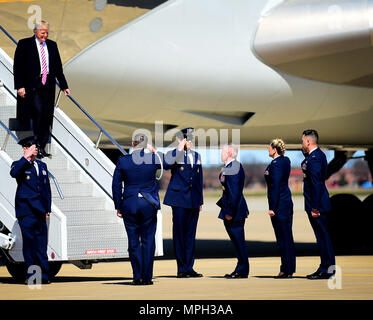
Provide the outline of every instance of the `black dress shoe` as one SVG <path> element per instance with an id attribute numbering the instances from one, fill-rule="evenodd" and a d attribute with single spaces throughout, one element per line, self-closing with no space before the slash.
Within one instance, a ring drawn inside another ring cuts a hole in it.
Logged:
<path id="1" fill-rule="evenodd" d="M 153 285 L 153 281 L 151 280 L 147 281 L 143 281 L 142 284 L 143 285 Z"/>
<path id="2" fill-rule="evenodd" d="M 142 280 L 140 279 L 136 279 L 132 281 L 131 284 L 132 285 L 137 286 L 142 285 Z"/>
<path id="3" fill-rule="evenodd" d="M 197 273 L 197 272 L 193 270 L 186 273 L 190 276 L 188 277 L 203 277 L 203 275 L 199 273 Z"/>
<path id="4" fill-rule="evenodd" d="M 306 276 L 307 278 L 308 279 L 313 280 L 324 279 L 328 279 L 335 275 L 333 274 L 335 273 L 328 273 L 317 271 L 314 273 Z"/>
<path id="5" fill-rule="evenodd" d="M 186 272 L 181 272 L 177 274 L 177 278 L 188 278 L 191 276 Z"/>
<path id="6" fill-rule="evenodd" d="M 40 148 L 38 151 L 37 158 L 40 159 L 44 158 L 45 157 L 51 158 L 52 156 L 52 155 L 48 153 L 43 149 Z"/>
<path id="7" fill-rule="evenodd" d="M 237 279 L 248 278 L 248 275 L 242 275 L 236 272 L 232 272 L 231 274 L 226 274 L 224 277 L 228 279 Z"/>
<path id="8" fill-rule="evenodd" d="M 292 274 L 289 274 L 284 272 L 280 272 L 277 276 L 274 276 L 274 279 L 290 279 L 292 278 Z"/>

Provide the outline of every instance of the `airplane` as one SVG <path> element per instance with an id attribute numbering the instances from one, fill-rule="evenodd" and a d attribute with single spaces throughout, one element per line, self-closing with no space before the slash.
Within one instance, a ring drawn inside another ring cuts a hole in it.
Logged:
<path id="1" fill-rule="evenodd" d="M 166 145 L 175 130 L 186 127 L 193 127 L 209 132 L 229 129 L 229 139 L 233 138 L 233 130 L 239 130 L 239 141 L 242 148 L 265 148 L 272 138 L 279 137 L 284 139 L 289 149 L 299 149 L 303 130 L 312 128 L 319 131 L 321 148 L 335 150 L 335 157 L 329 164 L 329 175 L 338 171 L 353 155 L 356 150 L 365 150 L 365 157 L 373 177 L 373 88 L 372 44 L 373 4 L 369 1 L 357 0 L 169 0 L 94 42 L 65 63 L 64 71 L 74 95 L 79 101 L 110 133 L 120 144 L 129 146 L 134 131 L 144 129 L 155 135 L 156 122 L 161 121 Z M 349 216 L 352 212 L 357 220 L 372 219 L 368 213 L 373 212 L 373 195 L 368 196 L 363 202 L 352 194 L 332 196 L 334 220 L 350 221 Z M 95 141 L 98 134 L 81 115 L 77 113 L 67 98 L 62 97 L 58 105 Z M 219 146 L 221 139 L 207 139 L 211 147 Z M 102 139 L 100 148 L 110 148 L 106 141 Z M 344 230 L 340 225 L 339 235 L 345 237 Z M 371 226 L 373 222 L 370 220 L 361 227 Z"/>

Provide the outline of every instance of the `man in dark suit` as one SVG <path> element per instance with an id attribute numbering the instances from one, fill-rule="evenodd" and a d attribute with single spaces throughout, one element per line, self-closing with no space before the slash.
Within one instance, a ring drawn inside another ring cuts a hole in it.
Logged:
<path id="1" fill-rule="evenodd" d="M 318 246 L 320 251 L 321 263 L 316 272 L 307 276 L 308 279 L 327 279 L 334 275 L 333 269 L 335 265 L 335 257 L 333 247 L 329 235 L 327 225 L 327 214 L 331 209 L 331 205 L 328 192 L 325 184 L 327 173 L 327 160 L 325 155 L 318 146 L 318 141 L 319 137 L 316 130 L 304 130 L 302 137 L 302 146 L 303 152 L 307 155 L 301 165 L 304 176 L 304 188 L 303 192 L 305 199 L 305 210 L 315 234 Z"/>
<path id="2" fill-rule="evenodd" d="M 162 167 L 160 161 L 164 162 L 164 158 L 161 153 L 159 159 L 154 153 L 157 151 L 147 143 L 147 137 L 143 134 L 137 134 L 132 140 L 133 154 L 122 156 L 118 161 L 113 177 L 112 187 L 113 199 L 118 217 L 123 218 L 128 237 L 128 250 L 133 272 L 133 285 L 152 285 L 153 270 L 155 246 L 155 237 L 157 221 L 157 212 L 160 208 L 160 203 L 156 178 L 156 171 Z M 144 148 L 148 148 L 153 153 L 145 153 Z M 182 150 L 184 147 L 184 141 L 178 146 Z M 124 190 L 121 186 L 124 181 Z"/>
<path id="3" fill-rule="evenodd" d="M 63 91 L 66 95 L 70 94 L 66 80 L 63 72 L 61 60 L 57 45 L 54 41 L 48 39 L 49 27 L 48 22 L 42 21 L 36 24 L 34 30 L 34 36 L 19 40 L 14 57 L 14 86 L 17 91 L 17 118 L 24 126 L 28 127 L 31 119 L 33 132 L 38 139 L 39 149 L 38 159 L 49 155 L 45 150 L 46 144 L 50 142 L 50 137 L 53 120 L 56 78 L 57 78 Z"/>
<path id="4" fill-rule="evenodd" d="M 186 139 L 184 152 L 177 156 L 176 149 L 168 152 L 166 156 L 169 158 L 176 158 L 176 163 L 169 165 L 164 169 L 171 169 L 171 178 L 165 196 L 163 203 L 172 207 L 173 223 L 173 242 L 177 263 L 177 278 L 202 277 L 202 274 L 196 272 L 193 268 L 195 256 L 195 240 L 197 224 L 203 201 L 203 180 L 201 158 L 199 154 L 191 149 L 193 142 L 193 128 L 186 128 L 175 134 L 178 140 Z"/>
<path id="5" fill-rule="evenodd" d="M 236 160 L 238 149 L 236 145 L 230 144 L 223 147 L 221 155 L 222 161 L 225 165 L 220 174 L 219 177 L 223 192 L 222 197 L 218 200 L 217 204 L 221 209 L 219 216 L 220 219 L 224 220 L 224 225 L 229 236 L 234 246 L 238 261 L 235 270 L 230 274 L 226 274 L 224 278 L 232 279 L 247 278 L 249 273 L 249 264 L 247 251 L 245 241 L 245 233 L 244 229 L 245 221 L 249 214 L 249 211 L 243 193 L 245 175 L 241 163 Z"/>
<path id="6" fill-rule="evenodd" d="M 51 210 L 51 191 L 46 164 L 41 161 L 35 159 L 38 152 L 37 143 L 35 137 L 31 136 L 20 140 L 19 144 L 23 147 L 24 155 L 21 159 L 12 163 L 10 173 L 11 176 L 16 179 L 18 185 L 15 197 L 15 205 L 16 217 L 21 228 L 23 243 L 23 254 L 26 267 L 26 284 L 28 284 L 28 279 L 32 274 L 29 273 L 29 267 L 36 265 L 41 268 L 42 276 L 42 283 L 46 284 L 50 283 L 49 274 L 49 268 L 47 252 L 48 232 L 46 221 L 49 217 Z"/>

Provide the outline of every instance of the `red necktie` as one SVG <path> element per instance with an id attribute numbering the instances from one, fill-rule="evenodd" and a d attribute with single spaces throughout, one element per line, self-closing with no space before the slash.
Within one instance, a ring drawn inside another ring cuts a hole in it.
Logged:
<path id="1" fill-rule="evenodd" d="M 43 43 L 40 43 L 40 50 L 42 62 L 42 84 L 45 85 L 47 77 L 47 64 L 45 52 L 43 45 Z"/>

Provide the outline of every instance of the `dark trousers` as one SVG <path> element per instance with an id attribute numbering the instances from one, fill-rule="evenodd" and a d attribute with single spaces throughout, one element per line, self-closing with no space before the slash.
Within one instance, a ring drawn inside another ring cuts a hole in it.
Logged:
<path id="1" fill-rule="evenodd" d="M 157 211 L 148 201 L 143 198 L 138 198 L 138 211 L 134 214 L 130 213 L 123 215 L 124 223 L 128 238 L 128 250 L 132 268 L 133 270 L 133 276 L 134 280 L 151 281 L 153 274 L 153 270 L 155 247 L 155 237 L 157 221 Z"/>
<path id="2" fill-rule="evenodd" d="M 35 272 L 27 272 L 31 266 L 40 266 L 42 274 L 42 279 L 47 280 L 49 279 L 49 268 L 47 252 L 48 232 L 45 215 L 35 214 L 30 214 L 25 216 L 18 218 L 18 222 L 20 226 L 22 235 L 23 243 L 23 253 L 26 269 L 26 278 L 28 278 Z"/>
<path id="3" fill-rule="evenodd" d="M 45 148 L 46 144 L 50 142 L 51 133 L 53 121 L 55 92 L 55 82 L 50 80 L 48 75 L 46 84 L 42 86 L 41 79 L 36 88 L 26 88 L 26 95 L 24 99 L 19 97 L 17 99 L 17 118 L 27 124 L 31 118 L 33 125 L 32 127 L 33 134 L 37 136 L 41 148 Z"/>
<path id="4" fill-rule="evenodd" d="M 176 257 L 177 263 L 177 273 L 188 272 L 193 271 L 193 267 L 195 258 L 195 242 L 196 232 L 199 215 L 199 208 L 194 208 L 190 209 L 177 207 L 172 207 L 173 221 L 173 240 L 174 252 Z"/>
<path id="5" fill-rule="evenodd" d="M 224 225 L 229 236 L 232 242 L 235 249 L 236 255 L 238 261 L 236 267 L 234 271 L 241 275 L 247 276 L 249 273 L 249 266 L 248 255 L 246 247 L 244 227 L 245 223 L 245 219 L 237 221 L 229 220 L 224 220 Z"/>
<path id="6" fill-rule="evenodd" d="M 330 239 L 328 231 L 328 226 L 327 215 L 322 212 L 318 218 L 313 218 L 311 214 L 307 212 L 308 217 L 314 232 L 316 238 L 320 253 L 321 263 L 317 271 L 324 272 L 328 272 L 328 268 L 335 265 L 335 256 L 331 240 Z"/>
<path id="7" fill-rule="evenodd" d="M 274 230 L 278 246 L 279 246 L 281 255 L 281 264 L 280 271 L 289 274 L 293 274 L 296 269 L 296 262 L 294 242 L 292 231 L 293 215 L 283 216 L 277 214 L 271 218 L 271 220 Z"/>

